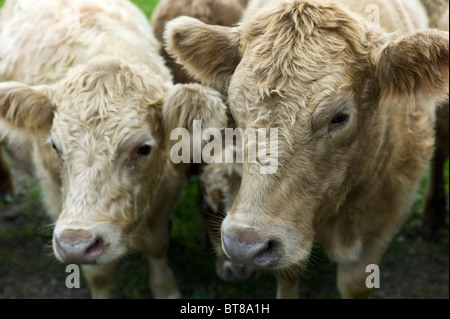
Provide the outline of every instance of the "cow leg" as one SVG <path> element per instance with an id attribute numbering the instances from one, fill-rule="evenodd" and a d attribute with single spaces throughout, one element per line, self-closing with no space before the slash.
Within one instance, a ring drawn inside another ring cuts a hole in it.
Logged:
<path id="1" fill-rule="evenodd" d="M 110 298 L 109 287 L 112 281 L 115 272 L 116 264 L 114 263 L 107 263 L 109 264 L 97 265 L 82 265 L 82 270 L 85 277 L 90 287 L 92 299 L 106 299 Z"/>
<path id="2" fill-rule="evenodd" d="M 14 192 L 12 177 L 9 167 L 4 158 L 3 155 L 1 148 L 0 149 L 0 195 L 3 195 Z"/>
<path id="3" fill-rule="evenodd" d="M 142 251 L 148 255 L 149 259 L 149 287 L 155 299 L 171 299 L 180 298 L 181 295 L 178 289 L 174 274 L 169 266 L 167 258 L 167 254 L 169 243 L 169 225 L 168 220 L 162 223 L 155 222 L 154 220 L 149 231 L 140 233 L 142 234 L 137 238 L 141 238 Z M 166 218 L 157 218 L 161 220 Z"/>
<path id="4" fill-rule="evenodd" d="M 357 261 L 359 262 L 338 263 L 337 279 L 337 283 L 339 291 L 342 297 L 346 299 L 365 299 L 370 296 L 371 290 L 366 285 L 366 279 L 368 275 L 365 271 L 368 264 L 362 261 Z"/>
<path id="5" fill-rule="evenodd" d="M 342 297 L 346 299 L 368 299 L 374 287 L 368 287 L 368 286 L 366 281 L 370 275 L 374 275 L 370 269 L 366 266 L 373 265 L 379 266 L 383 255 L 386 250 L 389 243 L 394 234 L 393 227 L 386 226 L 386 230 L 378 232 L 378 237 L 370 243 L 366 243 L 362 249 L 358 260 L 354 261 L 344 261 L 338 262 L 337 273 L 337 286 Z M 393 225 L 397 223 L 392 221 Z M 370 272 L 366 272 L 367 269 Z"/>
<path id="6" fill-rule="evenodd" d="M 141 249 L 149 258 L 149 287 L 155 299 L 172 299 L 181 297 L 172 271 L 168 263 L 167 254 L 169 243 L 169 220 L 168 216 L 161 215 L 154 218 L 147 224 L 142 224 L 139 234 Z"/>
<path id="7" fill-rule="evenodd" d="M 169 215 L 160 214 L 149 219 L 147 223 L 142 223 L 138 229 L 138 233 L 136 242 L 134 246 L 140 246 L 139 250 L 143 251 L 149 258 L 149 287 L 155 299 L 169 299 L 180 298 L 181 295 L 178 289 L 174 275 L 168 263 L 167 257 L 167 253 L 169 245 Z"/>
<path id="8" fill-rule="evenodd" d="M 170 222 L 173 205 L 176 201 L 183 185 L 183 181 L 179 176 L 167 174 L 166 178 L 161 183 L 159 191 L 160 196 L 154 199 L 150 212 L 145 221 L 141 223 L 137 230 L 137 236 L 132 245 L 149 256 L 149 286 L 154 298 L 161 299 L 172 299 L 181 297 L 174 275 L 168 263 L 167 255 L 169 246 L 170 236 Z"/>
<path id="9" fill-rule="evenodd" d="M 299 277 L 297 276 L 286 276 L 280 273 L 276 273 L 277 285 L 277 293 L 276 298 L 279 299 L 298 299 L 299 297 L 299 288 L 298 290 Z"/>
<path id="10" fill-rule="evenodd" d="M 168 263 L 167 258 L 157 258 L 149 257 L 150 272 L 149 279 L 149 286 L 154 298 L 159 299 L 173 299 L 180 298 L 181 294 L 178 289 L 175 277 Z"/>

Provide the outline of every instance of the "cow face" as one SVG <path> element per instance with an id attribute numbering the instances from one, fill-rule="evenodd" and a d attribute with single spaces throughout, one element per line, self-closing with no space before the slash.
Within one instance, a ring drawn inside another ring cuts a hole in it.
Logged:
<path id="1" fill-rule="evenodd" d="M 0 88 L 0 113 L 3 119 L 9 122 L 16 129 L 24 128 L 36 134 L 37 140 L 47 142 L 43 145 L 38 144 L 40 154 L 49 170 L 55 172 L 61 182 L 62 202 L 61 212 L 54 228 L 53 246 L 56 257 L 63 262 L 88 263 L 102 263 L 114 260 L 125 254 L 130 244 L 130 235 L 151 208 L 152 201 L 157 194 L 159 185 L 170 166 L 167 134 L 175 127 L 186 127 L 192 118 L 213 119 L 207 125 L 221 126 L 220 117 L 224 115 L 224 107 L 218 94 L 209 89 L 204 89 L 199 85 L 172 86 L 144 66 L 128 65 L 119 59 L 108 57 L 100 57 L 85 65 L 76 67 L 63 79 L 55 85 L 32 87 L 17 83 L 3 83 Z"/>
<path id="2" fill-rule="evenodd" d="M 222 248 L 233 260 L 265 268 L 284 269 L 300 264 L 308 258 L 318 224 L 325 218 L 336 215 L 346 202 L 347 195 L 370 174 L 374 174 L 391 125 L 397 125 L 394 113 L 410 111 L 429 120 L 430 114 L 426 109 L 445 97 L 448 91 L 448 32 L 426 31 L 401 38 L 393 39 L 382 31 L 368 26 L 358 16 L 338 5 L 315 4 L 301 1 L 292 1 L 262 12 L 240 26 L 232 28 L 209 26 L 190 18 L 178 18 L 168 24 L 165 36 L 167 49 L 197 78 L 227 94 L 234 118 L 241 128 L 278 128 L 278 171 L 273 175 L 260 175 L 259 163 L 244 163 L 242 182 L 235 201 L 222 224 Z"/>

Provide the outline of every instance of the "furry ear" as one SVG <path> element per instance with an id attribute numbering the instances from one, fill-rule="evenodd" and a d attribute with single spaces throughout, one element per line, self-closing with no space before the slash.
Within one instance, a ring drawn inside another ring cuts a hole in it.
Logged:
<path id="1" fill-rule="evenodd" d="M 166 135 L 170 135 L 170 131 L 176 128 L 184 128 L 191 132 L 193 128 L 193 120 L 202 120 L 202 126 L 206 128 L 215 128 L 222 129 L 226 127 L 227 122 L 226 107 L 222 100 L 221 94 L 215 90 L 198 84 L 177 84 L 169 92 L 165 98 L 162 112 L 166 130 Z"/>
<path id="2" fill-rule="evenodd" d="M 389 108 L 400 107 L 406 110 L 413 110 L 419 107 L 434 107 L 438 102 L 447 98 L 449 90 L 449 32 L 433 30 L 427 30 L 403 37 L 392 42 L 381 52 L 376 67 L 376 78 L 380 88 L 381 100 L 381 104 Z"/>
<path id="3" fill-rule="evenodd" d="M 53 112 L 54 108 L 51 102 L 51 89 L 47 86 L 30 86 L 15 82 L 6 82 L 0 84 L 0 119 L 5 121 L 13 127 L 19 129 L 27 131 L 49 131 L 53 121 Z"/>
<path id="4" fill-rule="evenodd" d="M 187 71 L 206 85 L 213 87 L 223 92 L 227 91 L 230 79 L 241 59 L 240 44 L 240 36 L 238 27 L 228 27 L 208 25 L 196 19 L 184 16 L 175 19 L 167 23 L 164 35 L 165 46 L 167 51 L 175 58 L 178 63 L 184 66 Z"/>
<path id="5" fill-rule="evenodd" d="M 196 163 L 200 163 L 202 151 L 194 145 L 201 146 L 193 141 L 198 137 L 201 139 L 200 144 L 204 143 L 201 132 L 196 131 L 199 129 L 204 130 L 215 131 L 215 134 L 220 134 L 220 130 L 226 127 L 227 121 L 226 107 L 222 100 L 220 93 L 210 88 L 204 87 L 198 84 L 178 84 L 167 94 L 164 101 L 162 113 L 165 130 L 164 134 L 167 145 L 172 145 L 170 152 L 170 157 L 174 163 L 188 163 L 192 160 Z M 181 136 L 181 140 L 175 144 L 175 140 Z M 181 160 L 179 153 L 182 150 Z"/>

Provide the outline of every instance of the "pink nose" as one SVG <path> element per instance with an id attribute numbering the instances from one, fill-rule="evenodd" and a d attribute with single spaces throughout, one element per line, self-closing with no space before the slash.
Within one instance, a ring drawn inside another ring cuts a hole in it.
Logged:
<path id="1" fill-rule="evenodd" d="M 241 229 L 237 227 L 230 230 L 232 231 L 222 233 L 222 243 L 224 252 L 235 262 L 254 266 L 258 267 L 267 268 L 275 266 L 281 256 L 280 246 L 276 241 L 256 233 L 248 229 Z"/>
<path id="2" fill-rule="evenodd" d="M 65 263 L 90 264 L 96 263 L 99 258 L 103 255 L 107 247 L 107 245 L 101 237 L 83 230 L 77 230 L 70 229 L 62 231 L 58 236 L 55 236 L 54 248 Z"/>

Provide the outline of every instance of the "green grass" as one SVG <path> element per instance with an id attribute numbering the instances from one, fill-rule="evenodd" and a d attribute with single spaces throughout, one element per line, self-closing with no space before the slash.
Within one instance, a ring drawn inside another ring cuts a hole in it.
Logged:
<path id="1" fill-rule="evenodd" d="M 150 18 L 152 12 L 159 1 L 157 0 L 133 0 L 131 1 L 135 4 Z"/>

